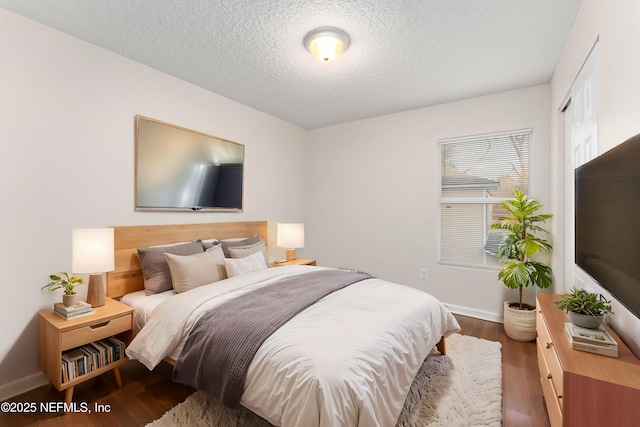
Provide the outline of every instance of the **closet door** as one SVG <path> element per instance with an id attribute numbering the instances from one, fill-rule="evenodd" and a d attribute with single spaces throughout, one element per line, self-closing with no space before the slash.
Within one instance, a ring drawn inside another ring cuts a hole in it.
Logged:
<path id="1" fill-rule="evenodd" d="M 569 99 L 564 110 L 565 140 L 565 184 L 565 243 L 565 282 L 570 289 L 575 282 L 574 235 L 574 169 L 598 156 L 598 122 L 599 100 L 599 45 L 596 43 L 572 86 Z"/>

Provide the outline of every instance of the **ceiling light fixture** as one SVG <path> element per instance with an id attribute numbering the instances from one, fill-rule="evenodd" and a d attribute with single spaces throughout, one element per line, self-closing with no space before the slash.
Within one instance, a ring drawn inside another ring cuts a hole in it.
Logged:
<path id="1" fill-rule="evenodd" d="M 336 58 L 349 47 L 350 39 L 347 33 L 340 29 L 333 27 L 321 27 L 311 31 L 304 37 L 303 41 L 304 45 L 314 57 L 323 62 L 327 62 Z"/>

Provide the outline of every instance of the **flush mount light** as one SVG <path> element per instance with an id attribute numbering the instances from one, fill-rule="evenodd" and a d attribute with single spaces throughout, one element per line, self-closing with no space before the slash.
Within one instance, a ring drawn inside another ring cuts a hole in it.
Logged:
<path id="1" fill-rule="evenodd" d="M 321 27 L 311 31 L 304 37 L 303 41 L 304 45 L 314 57 L 321 61 L 326 62 L 330 61 L 336 58 L 345 50 L 349 47 L 350 41 L 348 34 L 342 30 L 334 27 Z"/>

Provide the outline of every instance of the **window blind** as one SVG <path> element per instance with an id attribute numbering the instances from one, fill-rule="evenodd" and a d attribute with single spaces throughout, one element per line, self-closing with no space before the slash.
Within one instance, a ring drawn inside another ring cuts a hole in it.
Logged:
<path id="1" fill-rule="evenodd" d="M 504 213 L 498 203 L 502 200 L 513 197 L 514 190 L 518 189 L 528 194 L 529 188 L 530 145 L 532 135 L 532 129 L 512 131 L 443 140 L 439 141 L 441 173 L 440 184 L 440 262 L 473 266 L 499 266 L 495 255 L 500 237 L 498 230 L 490 230 L 490 225 L 498 220 Z"/>

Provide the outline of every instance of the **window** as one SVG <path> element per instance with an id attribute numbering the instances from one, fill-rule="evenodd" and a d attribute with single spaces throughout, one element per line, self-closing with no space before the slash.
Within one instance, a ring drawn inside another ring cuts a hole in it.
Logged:
<path id="1" fill-rule="evenodd" d="M 497 249 L 501 236 L 501 230 L 490 230 L 490 226 L 506 213 L 498 204 L 502 200 L 513 197 L 513 190 L 518 189 L 527 194 L 529 193 L 529 152 L 532 129 L 521 130 L 449 139 L 439 141 L 441 173 L 440 184 L 440 246 L 439 257 L 441 263 L 479 267 L 496 267 L 500 265 L 496 256 Z"/>

